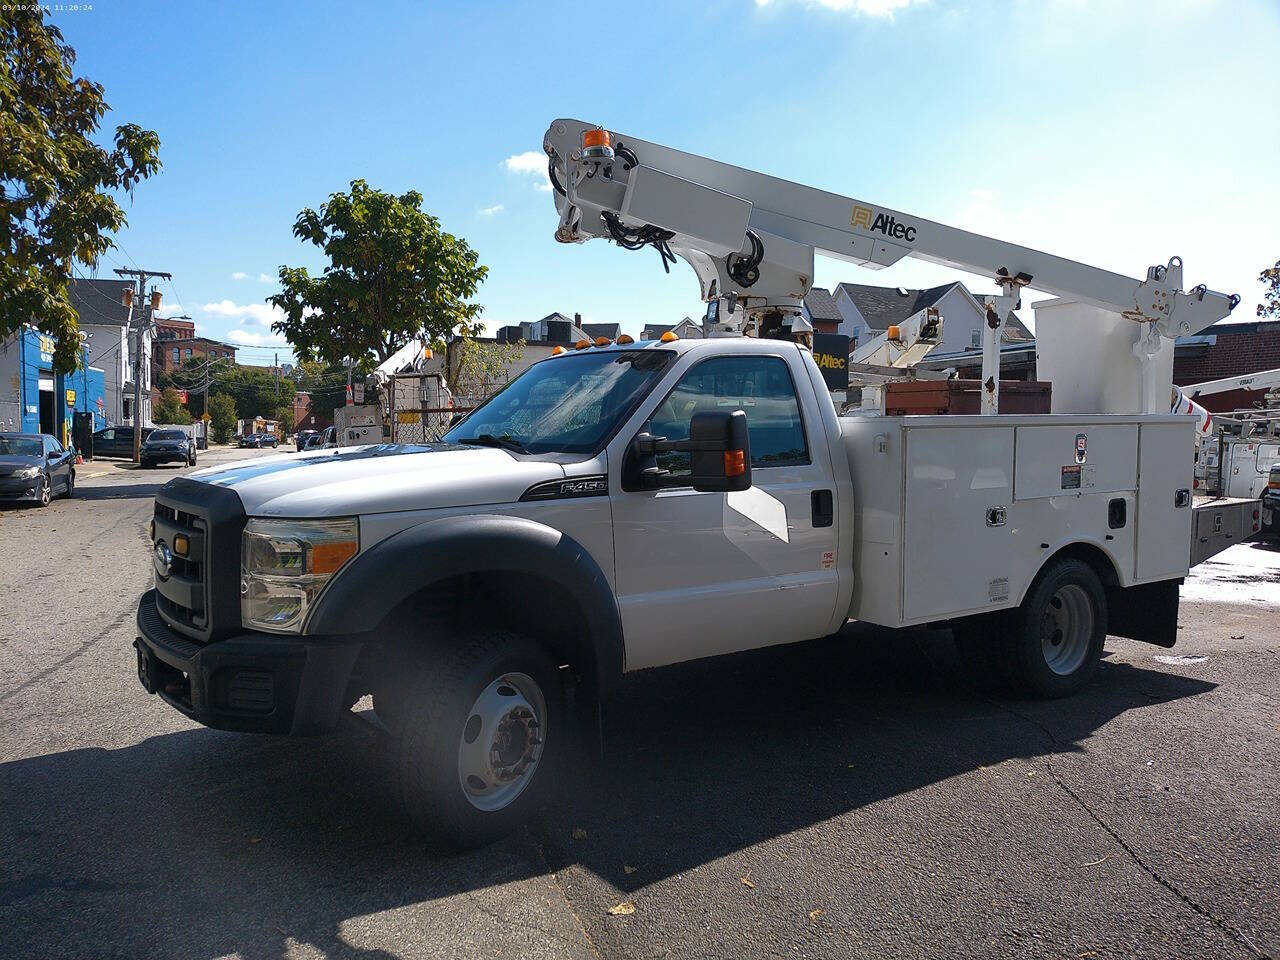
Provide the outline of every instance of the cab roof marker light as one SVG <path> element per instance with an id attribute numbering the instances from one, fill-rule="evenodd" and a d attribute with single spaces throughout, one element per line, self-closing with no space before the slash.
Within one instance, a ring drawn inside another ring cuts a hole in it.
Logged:
<path id="1" fill-rule="evenodd" d="M 670 343 L 679 340 L 679 337 L 672 331 L 665 331 L 660 338 L 660 342 L 665 343 Z"/>
<path id="2" fill-rule="evenodd" d="M 595 343 L 595 347 L 604 347 L 609 345 L 613 342 L 609 338 L 603 336 L 596 338 Z"/>
<path id="3" fill-rule="evenodd" d="M 575 349 L 579 350 L 587 348 L 591 346 L 590 340 L 584 339 L 579 339 L 575 344 Z"/>
<path id="4" fill-rule="evenodd" d="M 566 351 L 563 346 L 556 346 L 551 353 L 552 356 L 558 356 L 564 354 Z"/>
<path id="5" fill-rule="evenodd" d="M 621 334 L 615 342 L 619 345 L 626 345 L 633 344 L 635 341 L 632 336 L 625 334 Z"/>

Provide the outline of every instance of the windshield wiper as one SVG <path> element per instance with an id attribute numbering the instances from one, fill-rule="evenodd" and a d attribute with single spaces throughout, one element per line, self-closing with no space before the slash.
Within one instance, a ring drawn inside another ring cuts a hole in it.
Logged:
<path id="1" fill-rule="evenodd" d="M 498 436 L 488 433 L 482 433 L 473 437 L 460 439 L 460 443 L 470 445 L 477 445 L 503 448 L 522 453 L 527 452 L 523 444 L 508 434 Z"/>

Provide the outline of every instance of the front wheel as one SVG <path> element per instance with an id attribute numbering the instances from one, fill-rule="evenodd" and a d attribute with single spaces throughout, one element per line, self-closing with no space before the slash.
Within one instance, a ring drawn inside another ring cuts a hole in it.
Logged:
<path id="1" fill-rule="evenodd" d="M 1003 664 L 1013 686 L 1024 693 L 1043 698 L 1063 697 L 1076 692 L 1090 679 L 1101 656 L 1107 629 L 1106 596 L 1099 578 L 1087 563 L 1073 559 L 1063 559 L 1046 568 L 1036 580 L 1020 607 L 1013 611 L 1004 636 Z"/>
<path id="2" fill-rule="evenodd" d="M 543 647 L 523 635 L 498 630 L 477 632 L 430 651 L 398 697 L 392 736 L 400 798 L 416 827 L 461 848 L 479 846 L 505 835 L 530 816 L 555 775 L 551 770 L 564 746 L 563 695 L 558 671 Z"/>
<path id="3" fill-rule="evenodd" d="M 51 477 L 47 474 L 43 474 L 41 480 L 41 484 L 37 494 L 37 503 L 39 507 L 48 507 L 52 498 L 52 486 Z"/>
<path id="4" fill-rule="evenodd" d="M 65 495 L 65 499 L 72 499 L 74 496 L 75 478 L 75 471 L 73 470 L 68 473 L 66 484 Z"/>

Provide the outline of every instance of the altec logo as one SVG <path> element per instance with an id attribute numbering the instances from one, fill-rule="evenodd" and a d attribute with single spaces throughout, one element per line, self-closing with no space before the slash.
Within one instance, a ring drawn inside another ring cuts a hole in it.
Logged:
<path id="1" fill-rule="evenodd" d="M 886 236 L 911 242 L 915 240 L 917 231 L 916 227 L 899 222 L 893 217 L 882 213 L 876 214 L 872 209 L 859 205 L 855 205 L 851 217 L 851 223 L 853 227 L 875 232 L 880 232 Z"/>

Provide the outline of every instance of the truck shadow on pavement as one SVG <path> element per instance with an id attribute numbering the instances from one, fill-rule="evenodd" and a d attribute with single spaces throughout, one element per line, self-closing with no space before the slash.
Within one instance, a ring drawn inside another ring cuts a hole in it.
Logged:
<path id="1" fill-rule="evenodd" d="M 520 955 L 519 930 L 543 943 L 564 934 L 544 927 L 520 882 L 577 864 L 626 893 L 755 844 L 1000 761 L 1076 751 L 1098 729 L 1123 713 L 1208 692 L 1214 684 L 1124 664 L 1104 662 L 1098 678 L 1082 695 L 1050 704 L 991 700 L 963 682 L 949 633 L 895 632 L 852 626 L 835 638 L 631 676 L 607 717 L 608 753 L 602 760 L 583 747 L 570 759 L 559 799 L 527 830 L 482 851 L 452 857 L 434 853 L 412 835 L 384 788 L 388 762 L 371 732 L 351 729 L 329 738 L 302 740 L 251 737 L 192 728 L 150 737 L 122 750 L 77 749 L 1 764 L 0 954 L 8 958 L 74 956 L 281 957 L 304 943 L 330 957 L 390 957 L 392 953 L 358 944 L 409 936 L 458 956 L 501 942 Z M 154 697 L 136 710 L 148 726 L 182 724 Z M 537 904 L 555 900 L 554 886 L 537 887 Z"/>
<path id="2" fill-rule="evenodd" d="M 79 485 L 76 489 L 74 499 L 88 501 L 131 499 L 152 499 L 164 484 L 164 480 L 152 483 Z"/>

